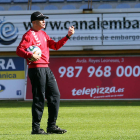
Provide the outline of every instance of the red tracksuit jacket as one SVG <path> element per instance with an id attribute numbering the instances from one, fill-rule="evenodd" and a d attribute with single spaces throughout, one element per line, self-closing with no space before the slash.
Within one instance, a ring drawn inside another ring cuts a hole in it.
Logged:
<path id="1" fill-rule="evenodd" d="M 48 67 L 49 59 L 49 48 L 56 50 L 58 50 L 60 48 L 67 42 L 68 38 L 66 37 L 63 38 L 57 42 L 56 42 L 49 37 L 46 33 L 47 32 L 41 31 L 43 30 L 37 31 L 36 31 L 31 28 L 31 29 L 24 34 L 20 43 L 19 46 L 18 46 L 16 51 L 17 55 L 26 59 L 27 63 L 29 66 L 29 68 L 44 67 Z M 35 45 L 39 47 L 41 49 L 42 53 L 41 57 L 38 61 L 34 61 L 32 62 L 27 59 L 27 58 L 31 58 L 32 54 L 33 53 L 29 52 L 26 51 L 29 46 L 32 46 L 30 45 Z"/>

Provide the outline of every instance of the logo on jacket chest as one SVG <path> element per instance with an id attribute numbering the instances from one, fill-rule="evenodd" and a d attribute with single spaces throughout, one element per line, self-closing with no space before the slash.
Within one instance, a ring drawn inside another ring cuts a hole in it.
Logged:
<path id="1" fill-rule="evenodd" d="M 45 42 L 47 42 L 47 39 L 44 37 Z"/>

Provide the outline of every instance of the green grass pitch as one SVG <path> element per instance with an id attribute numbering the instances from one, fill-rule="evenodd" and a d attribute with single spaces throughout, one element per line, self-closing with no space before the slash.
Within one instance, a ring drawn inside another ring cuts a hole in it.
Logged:
<path id="1" fill-rule="evenodd" d="M 64 134 L 39 135 L 31 135 L 31 102 L 21 101 L 0 101 L 0 140 L 140 140 L 140 101 L 61 101 L 57 123 L 58 126 L 67 130 L 68 132 Z M 48 114 L 47 113 L 47 106 L 45 106 L 44 112 L 41 123 L 41 127 L 46 131 L 47 118 Z"/>

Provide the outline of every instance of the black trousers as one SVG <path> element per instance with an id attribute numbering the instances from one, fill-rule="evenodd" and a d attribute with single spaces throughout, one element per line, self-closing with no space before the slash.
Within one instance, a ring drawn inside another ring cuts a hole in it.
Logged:
<path id="1" fill-rule="evenodd" d="M 32 108 L 32 129 L 36 129 L 40 128 L 40 124 L 44 109 L 45 99 L 45 98 L 47 99 L 48 111 L 48 122 L 47 126 L 50 127 L 54 126 L 56 123 L 57 118 L 58 114 L 60 98 L 60 93 L 57 84 L 56 80 L 52 72 L 49 67 L 45 68 L 41 68 L 41 67 L 39 68 L 29 68 L 28 73 L 31 82 L 32 88 L 33 99 Z"/>

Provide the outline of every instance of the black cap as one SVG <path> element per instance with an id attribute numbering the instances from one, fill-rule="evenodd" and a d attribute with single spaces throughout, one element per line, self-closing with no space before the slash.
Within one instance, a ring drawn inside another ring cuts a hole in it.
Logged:
<path id="1" fill-rule="evenodd" d="M 45 16 L 41 13 L 37 11 L 37 12 L 32 13 L 31 16 L 31 22 L 37 20 L 48 19 L 50 17 Z"/>

